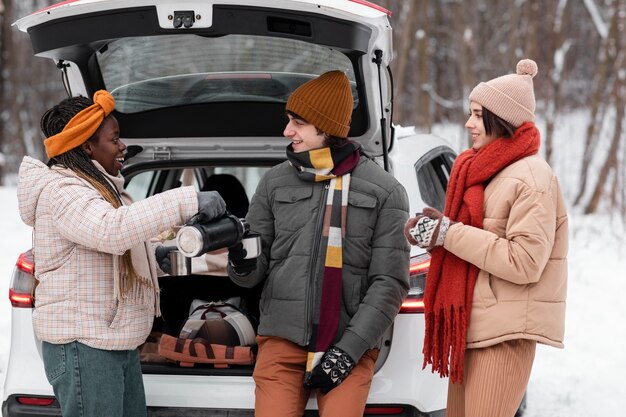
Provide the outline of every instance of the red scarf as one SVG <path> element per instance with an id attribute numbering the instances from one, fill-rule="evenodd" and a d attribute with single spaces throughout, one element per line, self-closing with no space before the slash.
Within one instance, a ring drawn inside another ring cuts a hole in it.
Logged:
<path id="1" fill-rule="evenodd" d="M 474 288 L 479 271 L 477 267 L 459 258 L 442 247 L 436 247 L 431 252 L 432 258 L 426 281 L 425 302 L 425 313 L 424 368 L 431 363 L 433 372 L 437 371 L 442 376 L 450 376 L 452 383 L 463 383 L 463 362 Z M 465 151 L 456 158 L 447 190 L 444 214 L 454 221 L 482 229 L 483 221 L 484 190 L 487 182 L 495 175 L 510 164 L 523 158 L 538 153 L 540 142 L 540 133 L 532 122 L 526 122 L 519 127 L 511 138 L 498 138 L 478 151 L 471 149 Z"/>

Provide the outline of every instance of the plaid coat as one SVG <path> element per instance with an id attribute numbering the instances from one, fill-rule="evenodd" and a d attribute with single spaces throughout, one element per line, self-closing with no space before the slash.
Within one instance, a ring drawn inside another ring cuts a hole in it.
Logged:
<path id="1" fill-rule="evenodd" d="M 197 211 L 197 194 L 193 187 L 184 187 L 168 191 L 130 205 L 115 209 L 90 185 L 67 169 L 48 168 L 44 163 L 26 156 L 20 166 L 17 187 L 19 209 L 22 220 L 33 229 L 33 247 L 35 263 L 35 275 L 38 281 L 33 316 L 33 325 L 37 337 L 50 343 L 61 344 L 76 341 L 98 349 L 111 350 L 131 350 L 143 343 L 151 330 L 155 309 L 155 294 L 141 302 L 129 300 L 118 300 L 114 295 L 113 277 L 115 260 L 127 250 L 138 245 L 151 245 L 147 240 L 168 228 L 183 223 Z M 152 275 L 156 276 L 156 263 L 151 246 L 146 246 Z"/>

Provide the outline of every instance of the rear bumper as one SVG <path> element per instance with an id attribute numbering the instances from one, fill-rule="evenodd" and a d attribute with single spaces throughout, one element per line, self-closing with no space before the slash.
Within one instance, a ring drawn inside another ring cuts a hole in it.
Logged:
<path id="1" fill-rule="evenodd" d="M 61 416 L 61 413 L 58 401 L 54 399 L 53 403 L 47 406 L 23 404 L 18 401 L 19 395 L 11 395 L 2 403 L 2 417 L 38 417 Z M 27 397 L 31 398 L 35 397 L 29 394 Z M 53 397 L 39 397 L 42 398 L 55 398 Z"/>
<path id="2" fill-rule="evenodd" d="M 368 399 L 369 404 L 389 408 L 399 404 L 403 409 L 396 414 L 384 414 L 403 416 L 438 416 L 436 411 L 445 408 L 447 393 L 447 379 L 442 379 L 421 367 L 423 360 L 422 354 L 423 316 L 416 314 L 402 314 L 395 319 L 393 330 L 393 339 L 388 356 L 374 377 Z M 170 410 L 184 410 L 183 415 L 192 416 L 250 416 L 254 407 L 254 380 L 248 375 L 157 374 L 148 372 L 143 374 L 147 403 L 153 416 L 177 415 Z M 53 391 L 46 378 L 40 353 L 30 325 L 32 318 L 30 309 L 13 309 L 11 348 L 4 391 L 3 417 L 28 416 L 59 416 L 58 405 L 37 408 L 38 412 L 33 414 L 33 408 L 17 402 L 17 396 L 46 396 L 52 399 Z M 307 409 L 314 410 L 318 407 L 313 395 L 307 405 Z"/>
<path id="3" fill-rule="evenodd" d="M 238 417 L 254 417 L 254 410 L 248 410 L 205 409 L 191 408 L 152 407 L 148 407 L 148 417 L 170 417 L 174 415 L 184 415 L 187 417 L 223 417 L 227 416 Z M 38 417 L 61 416 L 59 404 L 56 400 L 51 404 L 47 406 L 39 406 L 23 404 L 18 401 L 19 395 L 11 395 L 2 405 L 2 417 Z M 445 409 L 431 413 L 421 413 L 413 407 L 409 405 L 397 404 L 389 404 L 379 405 L 369 404 L 364 415 L 365 417 L 381 417 L 385 416 L 406 417 L 445 417 Z M 317 410 L 307 410 L 303 417 L 319 417 Z"/>

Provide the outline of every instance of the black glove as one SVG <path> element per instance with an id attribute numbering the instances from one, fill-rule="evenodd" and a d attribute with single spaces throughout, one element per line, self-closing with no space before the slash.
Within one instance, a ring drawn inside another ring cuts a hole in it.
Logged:
<path id="1" fill-rule="evenodd" d="M 161 270 L 167 274 L 171 274 L 171 263 L 168 254 L 173 250 L 177 250 L 176 246 L 170 246 L 158 245 L 155 250 L 155 256 L 158 264 Z"/>
<path id="2" fill-rule="evenodd" d="M 198 213 L 199 213 L 205 216 L 207 220 L 210 220 L 222 217 L 226 211 L 226 204 L 223 199 L 218 192 L 214 191 L 202 191 L 197 193 L 198 201 Z"/>
<path id="3" fill-rule="evenodd" d="M 349 374 L 355 366 L 353 359 L 345 352 L 336 346 L 333 346 L 326 351 L 319 364 L 313 369 L 309 378 L 303 383 L 306 389 L 318 388 L 322 393 L 326 394 L 341 383 Z"/>
<path id="4" fill-rule="evenodd" d="M 244 248 L 242 243 L 240 241 L 239 243 L 229 248 L 228 249 L 228 257 L 229 263 L 233 271 L 238 275 L 246 275 L 256 269 L 257 258 L 245 259 L 247 252 Z"/>

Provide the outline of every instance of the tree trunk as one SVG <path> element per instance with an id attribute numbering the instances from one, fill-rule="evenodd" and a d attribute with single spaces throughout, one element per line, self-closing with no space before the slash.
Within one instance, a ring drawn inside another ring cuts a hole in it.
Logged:
<path id="1" fill-rule="evenodd" d="M 585 213 L 588 214 L 597 212 L 599 205 L 607 187 L 605 185 L 611 173 L 613 175 L 613 187 L 611 187 L 611 194 L 608 198 L 612 204 L 612 208 L 616 208 L 614 205 L 618 198 L 618 193 L 617 184 L 620 182 L 618 153 L 621 146 L 625 146 L 626 137 L 623 133 L 623 124 L 626 113 L 626 75 L 623 68 L 626 60 L 626 50 L 624 50 L 623 37 L 617 35 L 612 46 L 616 57 L 612 71 L 615 75 L 615 79 L 611 96 L 613 104 L 615 108 L 615 119 L 613 135 L 610 147 L 604 163 L 599 173 L 598 179 L 591 197 L 585 208 Z M 616 3 L 614 18 L 616 21 L 619 14 L 618 6 Z"/>
<path id="2" fill-rule="evenodd" d="M 430 57 L 429 51 L 430 31 L 429 0 L 418 0 L 417 12 L 418 30 L 419 34 L 416 39 L 417 43 L 417 66 L 418 70 L 417 85 L 417 126 L 421 131 L 430 132 L 431 126 L 431 120 L 430 97 L 427 89 L 430 78 L 429 69 Z"/>
<path id="3" fill-rule="evenodd" d="M 602 45 L 598 53 L 598 65 L 593 82 L 593 93 L 590 100 L 590 118 L 589 123 L 586 129 L 585 144 L 584 148 L 580 174 L 580 188 L 574 202 L 574 206 L 580 204 L 585 194 L 589 180 L 588 175 L 595 148 L 596 128 L 601 122 L 601 108 L 603 105 L 609 77 L 609 69 L 611 65 L 612 48 L 615 40 L 615 36 L 617 31 L 618 11 L 619 0 L 614 0 L 613 5 L 614 5 L 608 37 L 602 41 Z"/>
<path id="4" fill-rule="evenodd" d="M 1 108 L 0 117 L 0 184 L 5 184 L 4 178 L 6 171 L 6 166 L 9 153 L 5 141 L 6 136 L 3 133 L 5 129 L 6 111 L 6 103 L 3 98 L 5 97 L 5 86 L 7 83 L 5 70 L 10 54 L 8 47 L 11 43 L 11 32 L 10 19 L 13 15 L 13 0 L 3 0 L 2 5 L 2 14 L 0 14 L 0 110 Z"/>
<path id="5" fill-rule="evenodd" d="M 537 28 L 535 28 L 536 22 L 543 20 L 541 15 L 543 8 L 537 0 L 533 0 L 526 3 L 527 7 L 526 12 L 527 12 L 526 23 L 527 29 L 524 37 L 526 41 L 524 45 L 524 57 L 539 57 L 538 45 L 540 44 L 537 39 Z"/>
<path id="6" fill-rule="evenodd" d="M 33 56 L 28 35 L 11 26 L 12 22 L 25 15 L 53 3 L 53 0 L 40 0 L 26 1 L 4 0 L 5 12 L 2 18 L 1 74 L 0 103 L 3 123 L 0 127 L 0 150 L 10 156 L 5 167 L 5 174 L 0 180 L 4 184 L 11 180 L 7 175 L 16 173 L 23 156 L 28 155 L 45 161 L 46 157 L 43 145 L 43 136 L 39 128 L 39 120 L 45 111 L 65 96 L 60 75 L 53 62 L 48 59 Z"/>
<path id="7" fill-rule="evenodd" d="M 417 14 L 415 6 L 416 0 L 408 0 L 403 5 L 402 13 L 405 17 L 400 23 L 400 35 L 397 55 L 395 61 L 394 87 L 396 91 L 394 95 L 396 103 L 394 107 L 394 119 L 396 124 L 404 124 L 406 115 L 411 113 L 406 111 L 408 101 L 405 96 L 407 80 L 406 74 L 411 61 L 410 56 L 410 50 L 413 45 L 415 29 L 415 18 Z"/>
<path id="8" fill-rule="evenodd" d="M 625 108 L 624 93 L 617 91 L 625 89 L 623 79 L 619 88 L 614 89 L 614 93 L 616 112 L 614 133 L 606 159 L 600 171 L 595 188 L 589 202 L 586 206 L 584 212 L 587 214 L 595 213 L 598 209 L 602 197 L 606 187 L 606 183 L 611 173 L 615 173 L 617 178 L 617 172 L 618 160 L 617 156 L 620 145 L 623 140 L 622 130 L 625 113 Z M 612 186 L 612 195 L 609 197 L 612 202 L 616 200 L 615 192 L 617 192 L 616 188 Z"/>
<path id="9" fill-rule="evenodd" d="M 547 102 L 545 115 L 546 119 L 546 129 L 544 141 L 545 159 L 549 164 L 553 164 L 553 139 L 555 127 L 555 123 L 561 107 L 561 89 L 565 67 L 566 57 L 571 44 L 571 41 L 564 36 L 566 25 L 569 20 L 568 12 L 570 9 L 566 0 L 564 4 L 559 1 L 553 14 L 554 18 L 553 27 L 553 44 L 554 46 L 548 55 L 552 57 L 552 62 L 548 71 L 549 89 L 551 93 L 550 97 L 546 97 Z M 559 9 L 562 5 L 563 9 Z"/>

